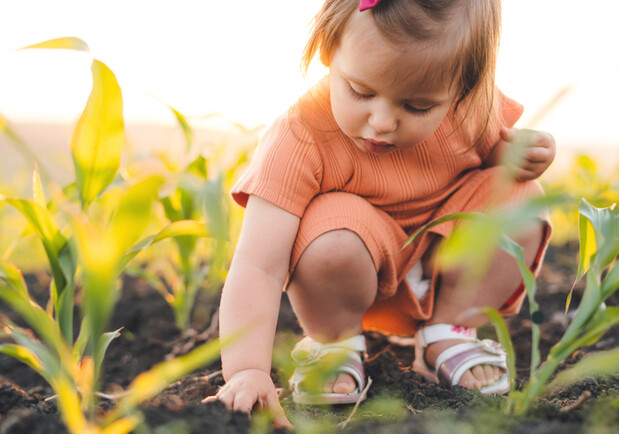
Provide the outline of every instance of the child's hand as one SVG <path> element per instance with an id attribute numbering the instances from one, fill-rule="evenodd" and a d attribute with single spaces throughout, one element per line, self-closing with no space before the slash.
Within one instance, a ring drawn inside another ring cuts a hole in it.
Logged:
<path id="1" fill-rule="evenodd" d="M 523 129 L 512 129 L 502 128 L 500 134 L 502 140 L 509 143 L 507 149 L 503 156 L 502 164 L 506 166 L 516 181 L 524 181 L 536 179 L 549 167 L 555 157 L 556 149 L 555 141 L 552 135 L 545 132 Z"/>
<path id="2" fill-rule="evenodd" d="M 278 428 L 294 428 L 288 420 L 279 402 L 279 398 L 275 387 L 269 375 L 261 370 L 257 369 L 247 369 L 238 372 L 231 376 L 224 386 L 218 391 L 216 395 L 205 398 L 202 402 L 207 403 L 218 400 L 225 404 L 229 410 L 245 412 L 249 414 L 256 405 L 260 408 L 267 409 L 274 424 Z"/>

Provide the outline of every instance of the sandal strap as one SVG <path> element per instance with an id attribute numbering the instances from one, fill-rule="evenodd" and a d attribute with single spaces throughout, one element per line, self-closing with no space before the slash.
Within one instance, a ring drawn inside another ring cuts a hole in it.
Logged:
<path id="1" fill-rule="evenodd" d="M 475 366 L 484 364 L 497 366 L 507 372 L 506 358 L 506 354 L 502 346 L 493 340 L 486 340 L 460 344 L 454 346 L 449 348 L 439 355 L 436 361 L 436 375 L 446 384 L 453 386 L 458 384 L 463 374 Z"/>
<path id="2" fill-rule="evenodd" d="M 350 397 L 360 393 L 365 388 L 366 382 L 363 363 L 366 357 L 366 343 L 363 334 L 339 341 L 330 343 L 321 343 L 307 337 L 298 342 L 292 352 L 293 361 L 296 367 L 290 382 L 293 392 L 302 403 L 347 403 Z M 351 394 L 345 395 L 332 393 L 328 394 L 310 395 L 299 390 L 299 386 L 303 381 L 317 366 L 324 358 L 336 356 L 339 361 L 338 372 L 346 373 L 352 376 L 356 384 L 356 390 Z"/>
<path id="3" fill-rule="evenodd" d="M 354 352 L 362 361 L 365 360 L 366 346 L 365 337 L 361 334 L 342 340 L 329 343 L 321 343 L 314 340 L 308 336 L 297 343 L 292 351 L 292 357 L 296 366 L 304 366 L 312 363 L 318 360 L 322 357 L 327 354 L 344 351 L 349 352 Z"/>
<path id="4" fill-rule="evenodd" d="M 424 327 L 417 332 L 417 338 L 422 346 L 424 348 L 433 343 L 445 340 L 456 339 L 460 340 L 477 341 L 477 333 L 475 328 L 468 328 L 449 324 L 441 323 Z"/>

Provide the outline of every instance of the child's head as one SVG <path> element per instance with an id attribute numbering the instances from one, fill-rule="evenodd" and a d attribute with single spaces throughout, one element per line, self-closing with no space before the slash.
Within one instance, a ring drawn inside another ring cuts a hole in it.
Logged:
<path id="1" fill-rule="evenodd" d="M 376 7 L 359 12 L 359 0 L 326 0 L 316 19 L 303 58 L 306 67 L 318 51 L 321 61 L 330 68 L 332 110 L 340 128 L 360 146 L 366 150 L 381 152 L 391 149 L 372 145 L 372 141 L 393 143 L 399 148 L 409 147 L 426 139 L 433 133 L 451 107 L 466 106 L 465 117 L 472 110 L 476 118 L 482 120 L 478 133 L 482 133 L 490 116 L 494 92 L 494 74 L 500 29 L 500 0 L 381 0 Z M 401 135 L 393 132 L 399 127 Z"/>

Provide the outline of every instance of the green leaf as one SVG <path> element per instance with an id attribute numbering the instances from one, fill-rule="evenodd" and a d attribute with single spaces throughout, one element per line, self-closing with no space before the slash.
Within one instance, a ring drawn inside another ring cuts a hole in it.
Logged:
<path id="1" fill-rule="evenodd" d="M 59 332 L 57 324 L 54 321 L 40 306 L 32 301 L 29 297 L 26 285 L 21 272 L 14 265 L 4 261 L 0 261 L 0 298 L 25 320 L 32 329 L 46 342 L 60 353 L 65 350 L 63 348 L 66 344 Z"/>
<path id="2" fill-rule="evenodd" d="M 47 203 L 38 169 L 36 167 L 33 173 L 33 178 L 32 182 L 33 186 L 33 201 L 45 209 L 47 207 Z"/>
<path id="3" fill-rule="evenodd" d="M 0 344 L 0 352 L 8 355 L 16 359 L 25 364 L 38 373 L 44 372 L 44 367 L 41 361 L 34 352 L 25 347 L 19 345 L 11 344 Z"/>
<path id="4" fill-rule="evenodd" d="M 608 351 L 595 353 L 587 355 L 572 367 L 564 370 L 557 375 L 554 380 L 550 383 L 549 388 L 552 389 L 559 387 L 564 387 L 582 380 L 587 377 L 598 377 L 608 375 L 614 375 L 619 373 L 619 348 Z"/>
<path id="5" fill-rule="evenodd" d="M 141 403 L 155 396 L 159 393 L 168 385 L 195 370 L 209 363 L 218 357 L 220 353 L 220 342 L 216 340 L 200 346 L 187 354 L 161 363 L 157 365 L 148 371 L 137 376 L 129 386 L 129 394 L 120 399 L 117 403 L 116 408 L 108 417 L 108 420 L 115 420 L 122 416 L 131 412 Z"/>
<path id="6" fill-rule="evenodd" d="M 439 218 L 428 223 L 424 225 L 412 234 L 405 243 L 402 248 L 403 250 L 411 244 L 415 239 L 423 234 L 432 228 L 446 222 L 456 220 L 473 220 L 474 218 L 478 218 L 484 214 L 472 212 L 474 213 L 455 213 Z"/>
<path id="7" fill-rule="evenodd" d="M 193 139 L 193 131 L 186 119 L 182 114 L 171 106 L 167 105 L 170 110 L 172 111 L 176 118 L 183 131 L 185 137 L 186 145 L 186 151 L 189 152 Z"/>
<path id="8" fill-rule="evenodd" d="M 139 253 L 154 244 L 165 239 L 177 237 L 208 237 L 211 235 L 205 230 L 207 229 L 204 223 L 193 220 L 180 220 L 171 223 L 156 234 L 146 237 L 132 247 L 128 253 L 125 256 L 123 264 L 125 265 Z"/>
<path id="9" fill-rule="evenodd" d="M 207 162 L 205 158 L 200 154 L 196 159 L 194 159 L 187 168 L 187 171 L 198 176 L 203 179 L 207 179 L 208 175 L 207 166 Z"/>
<path id="10" fill-rule="evenodd" d="M 63 289 L 66 284 L 66 279 L 60 267 L 58 260 L 59 251 L 67 244 L 67 239 L 62 235 L 53 215 L 48 209 L 32 201 L 21 199 L 13 199 L 9 198 L 4 200 L 9 204 L 16 208 L 30 223 L 42 242 L 47 255 L 53 277 L 59 289 Z"/>
<path id="11" fill-rule="evenodd" d="M 539 305 L 535 299 L 536 289 L 536 285 L 535 278 L 529 267 L 525 261 L 523 248 L 518 244 L 507 236 L 503 235 L 499 241 L 500 248 L 516 260 L 519 270 L 523 279 L 523 283 L 527 294 L 527 299 L 529 303 L 529 309 L 532 314 L 539 311 Z M 533 321 L 531 321 L 531 331 L 532 335 L 531 352 L 530 377 L 532 376 L 541 359 L 539 348 L 540 332 L 539 326 Z"/>
<path id="12" fill-rule="evenodd" d="M 92 68 L 93 84 L 91 93 L 85 108 L 74 130 L 71 142 L 71 148 L 76 177 L 83 208 L 87 208 L 91 201 L 111 183 L 120 166 L 122 150 L 125 140 L 123 116 L 123 105 L 121 93 L 117 80 L 111 70 L 103 63 L 93 59 Z"/>
<path id="13" fill-rule="evenodd" d="M 72 341 L 72 329 L 74 285 L 74 278 L 76 267 L 75 259 L 72 255 L 72 250 L 67 240 L 62 234 L 53 215 L 45 206 L 39 203 L 45 199 L 41 197 L 43 191 L 37 192 L 37 183 L 35 179 L 35 191 L 34 195 L 39 197 L 38 202 L 19 199 L 5 199 L 6 202 L 13 206 L 26 217 L 42 242 L 50 267 L 52 275 L 52 299 L 60 327 L 67 343 Z"/>
<path id="14" fill-rule="evenodd" d="M 96 366 L 101 366 L 106 352 L 111 342 L 115 339 L 120 336 L 122 327 L 114 331 L 102 334 L 99 340 L 99 345 L 101 349 L 97 356 L 98 356 L 98 360 L 95 360 Z"/>
<path id="15" fill-rule="evenodd" d="M 510 391 L 513 391 L 515 386 L 515 382 L 517 375 L 515 361 L 515 353 L 511 338 L 506 323 L 498 311 L 493 308 L 485 308 L 483 310 L 493 324 L 495 328 L 498 340 L 504 349 L 506 353 L 507 364 L 510 377 Z"/>
<path id="16" fill-rule="evenodd" d="M 72 361 L 70 358 L 64 358 L 67 356 L 66 347 L 62 346 L 49 348 L 31 336 L 31 334 L 21 329 L 13 324 L 9 321 L 5 320 L 4 322 L 10 338 L 36 359 L 40 361 L 40 364 L 34 365 L 29 365 L 52 385 L 55 377 L 63 373 L 62 364 L 70 369 Z"/>
<path id="17" fill-rule="evenodd" d="M 607 274 L 602 283 L 601 292 L 601 296 L 603 302 L 619 288 L 619 263 L 615 263 L 611 270 Z"/>
<path id="18" fill-rule="evenodd" d="M 112 220 L 110 235 L 123 255 L 137 241 L 151 221 L 152 213 L 152 203 L 157 197 L 158 188 L 163 184 L 163 179 L 157 176 L 151 176 L 128 188 L 123 194 L 118 205 L 118 208 Z"/>
<path id="19" fill-rule="evenodd" d="M 559 343 L 560 344 L 565 344 L 569 342 L 581 333 L 587 325 L 587 324 L 599 308 L 602 302 L 600 284 L 597 277 L 590 273 L 586 277 L 586 284 L 582 299 L 581 300 L 575 315 L 565 332 Z"/>
<path id="20" fill-rule="evenodd" d="M 62 37 L 58 38 L 49 40 L 21 48 L 21 50 L 30 49 L 68 49 L 81 51 L 88 52 L 90 51 L 89 47 L 86 42 L 79 38 L 75 37 Z"/>
<path id="21" fill-rule="evenodd" d="M 205 207 L 208 230 L 212 237 L 218 240 L 225 241 L 230 241 L 229 226 L 229 213 L 226 204 L 227 196 L 223 188 L 221 175 L 217 180 L 210 180 L 206 183 L 205 190 Z"/>
<path id="22" fill-rule="evenodd" d="M 580 256 L 576 280 L 576 281 L 580 280 L 588 270 L 590 266 L 592 256 L 594 255 L 597 250 L 594 228 L 590 221 L 583 214 L 579 214 L 579 224 Z"/>
<path id="23" fill-rule="evenodd" d="M 584 199 L 582 199 L 579 209 L 580 215 L 588 219 L 594 229 L 597 247 L 597 251 L 594 264 L 596 267 L 596 272 L 600 273 L 606 267 L 616 258 L 619 253 L 619 212 L 614 205 L 604 208 L 595 208 Z"/>

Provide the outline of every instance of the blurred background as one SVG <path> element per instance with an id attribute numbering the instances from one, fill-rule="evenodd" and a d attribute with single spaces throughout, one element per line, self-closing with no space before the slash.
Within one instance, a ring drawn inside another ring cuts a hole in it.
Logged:
<path id="1" fill-rule="evenodd" d="M 123 91 L 129 138 L 135 146 L 145 148 L 167 147 L 183 138 L 166 103 L 183 113 L 197 129 L 197 138 L 248 130 L 258 133 L 327 71 L 316 62 L 305 77 L 300 71 L 299 61 L 311 20 L 323 0 L 248 0 L 226 1 L 202 0 L 22 0 L 3 1 L 0 19 L 0 112 L 36 152 L 66 151 L 72 129 L 90 93 L 90 55 L 73 51 L 41 50 L 16 51 L 21 47 L 61 36 L 77 36 L 88 43 L 93 55 L 108 65 L 115 74 Z M 525 114 L 518 125 L 547 130 L 554 134 L 559 145 L 559 162 L 577 149 L 603 153 L 606 159 L 619 148 L 619 133 L 615 125 L 619 117 L 619 28 L 616 24 L 619 8 L 618 0 L 503 0 L 503 33 L 497 80 L 502 91 L 525 105 Z M 3 179 L 12 174 L 15 166 L 5 164 L 13 152 L 5 139 L 0 137 Z"/>

